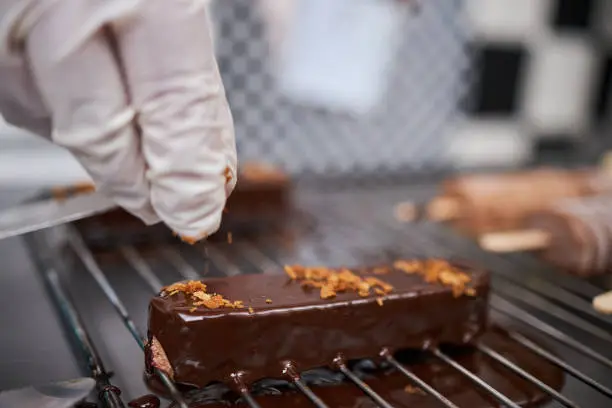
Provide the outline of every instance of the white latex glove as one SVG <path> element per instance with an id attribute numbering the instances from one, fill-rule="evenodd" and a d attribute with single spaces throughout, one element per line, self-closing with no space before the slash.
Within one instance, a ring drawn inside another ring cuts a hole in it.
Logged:
<path id="1" fill-rule="evenodd" d="M 110 196 L 120 205 L 149 224 L 162 221 L 184 238 L 199 239 L 218 230 L 226 199 L 236 183 L 236 154 L 232 119 L 214 55 L 205 0 L 0 0 L 0 110 L 8 122 L 47 137 L 72 152 L 95 181 L 97 189 Z"/>

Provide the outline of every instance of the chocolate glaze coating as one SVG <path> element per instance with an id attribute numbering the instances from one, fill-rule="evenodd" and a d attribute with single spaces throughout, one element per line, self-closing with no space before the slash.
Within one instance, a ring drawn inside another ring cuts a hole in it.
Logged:
<path id="1" fill-rule="evenodd" d="M 412 352 L 399 352 L 396 357 L 400 362 L 458 406 L 474 408 L 499 407 L 499 403 L 454 369 L 431 357 L 422 357 L 426 353 Z M 551 399 L 537 387 L 507 370 L 499 364 L 469 347 L 444 350 L 457 361 L 476 374 L 493 387 L 521 406 L 528 407 L 540 406 Z M 419 393 L 405 391 L 410 381 L 400 373 L 383 365 L 375 369 L 370 361 L 361 361 L 353 367 L 353 371 L 394 407 L 435 408 L 442 406 L 433 397 Z M 564 382 L 563 371 L 510 339 L 501 331 L 496 329 L 488 331 L 482 338 L 483 342 L 556 390 L 560 390 Z M 335 373 L 327 370 L 317 370 L 313 375 L 305 375 L 310 381 L 311 389 L 329 406 L 335 408 L 376 408 L 375 404 L 356 387 Z M 258 403 L 264 408 L 290 407 L 309 408 L 313 405 L 288 383 L 262 381 L 259 388 L 253 392 Z M 187 398 L 190 408 L 248 407 L 235 395 L 217 384 L 188 394 Z"/>
<path id="2" fill-rule="evenodd" d="M 128 405 L 131 408 L 159 408 L 161 404 L 159 398 L 154 395 L 145 395 L 129 402 Z"/>
<path id="3" fill-rule="evenodd" d="M 282 378 L 283 362 L 292 361 L 300 371 L 331 364 L 340 352 L 347 359 L 374 358 L 385 347 L 393 351 L 403 348 L 420 349 L 443 343 L 464 344 L 479 336 L 486 329 L 489 274 L 480 270 L 466 270 L 472 278 L 470 285 L 476 292 L 475 296 L 454 296 L 450 287 L 437 284 L 426 283 L 421 276 L 392 269 L 389 273 L 378 277 L 394 286 L 394 291 L 384 297 L 383 305 L 378 305 L 376 295 L 363 298 L 354 293 L 341 293 L 334 299 L 321 299 L 318 291 L 305 289 L 297 282 L 290 281 L 285 275 L 243 275 L 227 278 L 205 280 L 209 293 L 218 293 L 230 300 L 243 300 L 246 307 L 252 307 L 252 314 L 246 309 L 209 309 L 199 306 L 195 311 L 182 293 L 167 297 L 156 296 L 150 303 L 149 318 L 149 339 L 155 337 L 163 348 L 174 371 L 174 381 L 202 388 L 212 381 L 230 382 L 231 373 L 242 371 L 247 372 L 246 381 L 250 382 L 262 378 Z M 149 357 L 147 363 L 150 368 L 151 362 Z"/>

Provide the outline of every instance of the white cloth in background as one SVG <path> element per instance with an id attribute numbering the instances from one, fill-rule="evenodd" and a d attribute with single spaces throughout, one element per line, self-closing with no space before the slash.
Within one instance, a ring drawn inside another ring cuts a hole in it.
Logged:
<path id="1" fill-rule="evenodd" d="M 273 39 L 279 47 L 278 77 L 281 93 L 300 103 L 357 114 L 367 113 L 381 101 L 387 88 L 388 69 L 399 47 L 402 35 L 402 27 L 409 9 L 407 4 L 393 0 L 296 0 L 293 10 L 277 16 L 291 19 L 289 23 L 280 24 L 276 21 Z M 284 41 L 278 40 L 284 30 L 286 34 Z"/>

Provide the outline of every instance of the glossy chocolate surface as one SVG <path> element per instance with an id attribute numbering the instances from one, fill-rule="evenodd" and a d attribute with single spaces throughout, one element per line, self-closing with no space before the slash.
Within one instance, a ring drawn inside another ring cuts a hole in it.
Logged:
<path id="1" fill-rule="evenodd" d="M 304 288 L 284 275 L 243 275 L 227 278 L 205 280 L 209 293 L 219 293 L 231 301 L 244 300 L 245 309 L 208 309 L 204 307 L 193 308 L 182 293 L 167 297 L 155 297 L 150 303 L 149 336 L 156 338 L 162 346 L 174 371 L 174 381 L 202 388 L 212 381 L 229 381 L 230 374 L 245 370 L 249 382 L 262 378 L 282 378 L 283 362 L 292 361 L 301 371 L 330 364 L 340 352 L 347 359 L 373 358 L 385 347 L 393 351 L 403 348 L 421 349 L 441 343 L 464 344 L 478 336 L 486 329 L 489 277 L 485 271 L 467 270 L 472 279 L 470 285 L 476 292 L 475 296 L 461 295 L 455 298 L 450 287 L 439 284 L 426 283 L 421 276 L 392 269 L 388 274 L 376 276 L 394 286 L 394 291 L 382 297 L 382 306 L 377 301 L 377 296 L 360 297 L 355 293 L 341 293 L 334 299 L 321 299 L 318 291 Z"/>
<path id="2" fill-rule="evenodd" d="M 498 407 L 502 405 L 460 373 L 442 362 L 421 352 L 398 352 L 396 358 L 420 378 L 458 406 L 473 408 Z M 498 363 L 469 347 L 444 350 L 461 364 L 476 374 L 494 388 L 521 406 L 528 407 L 540 406 L 550 400 L 549 396 L 532 384 L 512 373 Z M 411 384 L 407 378 L 392 368 L 381 366 L 375 369 L 372 362 L 362 361 L 354 364 L 353 371 L 394 407 L 435 408 L 443 406 L 432 397 L 407 386 Z M 562 388 L 564 381 L 562 370 L 539 357 L 506 336 L 503 331 L 491 330 L 482 337 L 484 343 L 548 385 L 557 390 Z M 304 377 L 310 384 L 312 390 L 331 408 L 374 408 L 378 406 L 355 386 L 343 379 L 341 375 L 327 370 L 316 370 Z M 305 396 L 294 389 L 290 384 L 264 380 L 258 384 L 258 389 L 253 391 L 256 401 L 264 408 L 290 407 L 309 408 L 313 406 Z M 187 394 L 190 408 L 247 407 L 235 394 L 218 384 Z"/>
<path id="3" fill-rule="evenodd" d="M 161 404 L 160 400 L 157 396 L 153 395 L 145 395 L 129 402 L 128 405 L 131 408 L 159 408 Z"/>

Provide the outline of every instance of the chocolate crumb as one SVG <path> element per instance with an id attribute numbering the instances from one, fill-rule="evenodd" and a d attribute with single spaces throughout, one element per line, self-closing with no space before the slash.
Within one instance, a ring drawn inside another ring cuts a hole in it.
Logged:
<path id="1" fill-rule="evenodd" d="M 391 270 L 387 267 L 377 267 L 372 270 L 372 273 L 375 275 L 381 275 L 388 274 L 390 271 Z"/>
<path id="2" fill-rule="evenodd" d="M 160 408 L 161 403 L 158 397 L 154 395 L 148 394 L 133 400 L 128 403 L 129 408 Z"/>
<path id="3" fill-rule="evenodd" d="M 191 301 L 193 307 L 204 306 L 210 309 L 216 309 L 221 307 L 232 308 L 242 308 L 242 301 L 231 301 L 216 293 L 212 294 L 207 293 L 207 287 L 203 282 L 197 281 L 188 281 L 186 282 L 179 282 L 166 287 L 162 289 L 162 296 L 174 296 L 180 292 L 184 293 L 187 299 Z"/>
<path id="4" fill-rule="evenodd" d="M 230 182 L 232 180 L 233 176 L 232 177 L 232 172 L 229 166 L 227 166 L 225 167 L 223 175 L 224 175 L 226 184 Z"/>
<path id="5" fill-rule="evenodd" d="M 372 289 L 376 293 L 381 292 L 385 294 L 392 291 L 393 287 L 387 283 L 375 277 L 362 277 L 345 268 L 338 271 L 324 267 L 306 267 L 297 265 L 285 266 L 285 271 L 292 280 L 298 280 L 303 287 L 312 287 L 320 289 L 320 296 L 323 300 L 335 297 L 339 293 L 349 291 L 353 291 L 362 297 L 368 297 Z"/>
<path id="6" fill-rule="evenodd" d="M 475 296 L 475 291 L 471 288 L 465 287 L 471 280 L 469 275 L 450 264 L 448 261 L 439 259 L 432 259 L 424 262 L 418 261 L 414 261 L 401 260 L 394 263 L 395 268 L 409 274 L 418 274 L 422 276 L 427 283 L 436 283 L 451 287 L 454 296 L 457 297 L 464 295 L 471 296 Z"/>

